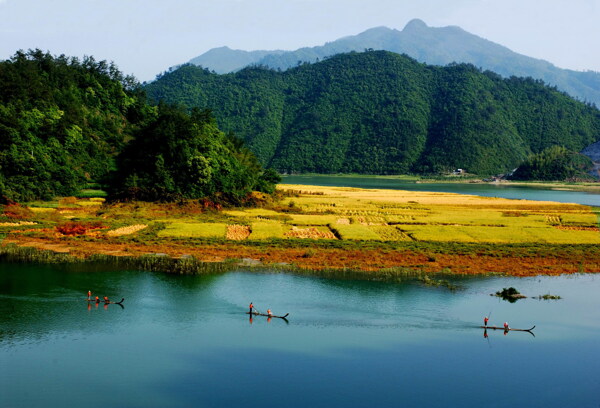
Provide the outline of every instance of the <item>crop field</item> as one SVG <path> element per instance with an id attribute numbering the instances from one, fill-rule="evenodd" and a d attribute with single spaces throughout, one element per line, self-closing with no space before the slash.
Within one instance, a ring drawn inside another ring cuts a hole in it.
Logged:
<path id="1" fill-rule="evenodd" d="M 326 227 L 311 227 L 301 228 L 294 226 L 289 230 L 285 233 L 285 236 L 290 238 L 313 239 L 336 239 L 336 237 L 330 229 Z"/>
<path id="2" fill-rule="evenodd" d="M 277 217 L 281 215 L 279 212 L 273 210 L 262 208 L 253 208 L 249 209 L 225 210 L 223 214 L 229 215 L 233 217 L 246 218 L 262 218 Z"/>
<path id="3" fill-rule="evenodd" d="M 143 224 L 135 224 L 137 225 L 132 225 L 118 228 L 113 230 L 107 231 L 106 234 L 108 236 L 120 236 L 133 234 L 146 228 L 147 228 L 147 225 Z"/>
<path id="4" fill-rule="evenodd" d="M 250 234 L 250 228 L 246 225 L 227 225 L 226 239 L 231 240 L 243 240 L 247 238 Z"/>
<path id="5" fill-rule="evenodd" d="M 257 240 L 280 239 L 284 238 L 284 226 L 280 222 L 274 221 L 257 221 L 252 223 L 251 228 L 251 233 L 248 239 Z"/>
<path id="6" fill-rule="evenodd" d="M 0 228 L 11 233 L 33 233 L 37 231 L 57 231 L 61 224 L 68 221 L 92 225 L 81 230 L 93 229 L 95 237 L 124 239 L 142 234 L 145 239 L 214 239 L 223 241 L 314 240 L 393 242 L 439 242 L 507 244 L 600 244 L 600 236 L 598 215 L 592 208 L 581 205 L 472 196 L 443 193 L 288 185 L 279 185 L 280 199 L 262 208 L 231 208 L 220 211 L 206 212 L 194 202 L 173 204 L 127 203 L 104 205 L 104 198 L 84 198 L 66 197 L 53 202 L 37 202 L 10 210 L 5 209 L 5 215 L 0 217 Z"/>
<path id="7" fill-rule="evenodd" d="M 366 241 L 371 240 L 378 241 L 382 240 L 381 236 L 367 226 L 359 224 L 337 224 L 331 227 L 342 240 L 351 240 Z"/>
<path id="8" fill-rule="evenodd" d="M 227 224 L 221 223 L 210 223 L 188 222 L 175 222 L 168 224 L 166 228 L 158 232 L 158 237 L 192 238 L 225 238 L 227 231 Z"/>
<path id="9" fill-rule="evenodd" d="M 303 226 L 325 226 L 336 223 L 339 217 L 326 215 L 318 215 L 296 214 L 291 214 L 290 216 L 291 220 L 287 222 L 292 225 Z"/>
<path id="10" fill-rule="evenodd" d="M 588 207 L 579 205 L 460 195 L 447 193 L 420 192 L 284 185 L 280 189 L 286 191 L 303 191 L 285 200 L 282 205 L 293 201 L 295 206 L 302 210 L 302 215 L 292 215 L 292 220 L 310 220 L 310 225 L 328 225 L 341 240 L 378 241 L 461 242 L 498 243 L 544 243 L 559 244 L 600 243 L 600 232 L 598 228 L 598 216 Z"/>

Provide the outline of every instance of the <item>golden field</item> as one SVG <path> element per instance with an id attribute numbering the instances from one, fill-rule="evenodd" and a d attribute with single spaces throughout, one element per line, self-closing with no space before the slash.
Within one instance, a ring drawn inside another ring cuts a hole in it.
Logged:
<path id="1" fill-rule="evenodd" d="M 600 243 L 598 217 L 590 207 L 578 205 L 461 195 L 448 193 L 420 192 L 329 187 L 311 187 L 295 185 L 281 185 L 280 189 L 289 194 L 281 203 L 282 208 L 295 209 L 301 213 L 278 213 L 271 210 L 252 209 L 248 211 L 238 210 L 228 213 L 251 225 L 267 222 L 277 222 L 281 227 L 273 229 L 272 238 L 286 237 L 285 231 L 288 226 L 316 226 L 329 228 L 338 239 L 365 241 L 435 241 L 453 242 L 593 244 Z M 283 214 L 288 214 L 285 220 L 276 219 Z"/>

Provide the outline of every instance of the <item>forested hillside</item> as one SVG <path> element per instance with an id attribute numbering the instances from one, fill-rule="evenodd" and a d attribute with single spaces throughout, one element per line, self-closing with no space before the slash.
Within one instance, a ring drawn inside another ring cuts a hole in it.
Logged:
<path id="1" fill-rule="evenodd" d="M 511 170 L 532 153 L 537 153 L 553 145 L 563 146 L 572 151 L 579 151 L 600 138 L 600 111 L 593 106 L 575 100 L 538 80 L 511 77 L 507 79 L 488 71 L 483 72 L 469 64 L 454 64 L 446 67 L 428 66 L 405 56 L 383 51 L 338 55 L 315 64 L 305 64 L 283 72 L 254 67 L 233 74 L 219 75 L 189 64 L 164 75 L 145 87 L 152 99 L 214 109 L 220 127 L 241 137 L 264 164 L 283 172 L 293 172 L 393 174 L 410 172 L 429 173 L 462 168 L 472 173 L 495 174 Z"/>
<path id="2" fill-rule="evenodd" d="M 116 194 L 131 194 L 158 199 L 169 197 L 208 197 L 240 200 L 253 189 L 272 190 L 274 174 L 265 174 L 254 156 L 234 137 L 226 135 L 217 128 L 210 113 L 191 112 L 175 107 L 149 105 L 144 91 L 133 78 L 123 76 L 114 65 L 88 57 L 82 60 L 63 56 L 57 57 L 37 51 L 19 52 L 9 60 L 0 62 L 0 198 L 20 201 L 73 195 L 90 183 L 102 183 Z M 140 159 L 140 152 L 148 153 Z"/>

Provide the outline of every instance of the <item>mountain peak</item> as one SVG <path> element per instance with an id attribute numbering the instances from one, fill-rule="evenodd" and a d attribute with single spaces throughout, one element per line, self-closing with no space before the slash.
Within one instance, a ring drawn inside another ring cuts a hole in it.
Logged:
<path id="1" fill-rule="evenodd" d="M 366 30 L 362 33 L 370 33 L 374 32 L 381 33 L 388 33 L 396 30 L 394 30 L 388 27 L 384 26 L 378 26 Z"/>
<path id="2" fill-rule="evenodd" d="M 428 28 L 427 24 L 422 20 L 417 18 L 410 20 L 406 25 L 403 31 L 414 31 L 426 28 Z"/>

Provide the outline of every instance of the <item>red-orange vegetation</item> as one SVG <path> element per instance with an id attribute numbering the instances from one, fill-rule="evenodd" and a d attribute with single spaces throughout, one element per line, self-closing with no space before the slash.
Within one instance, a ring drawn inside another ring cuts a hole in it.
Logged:
<path id="1" fill-rule="evenodd" d="M 98 229 L 105 228 L 101 223 L 97 222 L 74 222 L 70 221 L 59 225 L 55 227 L 57 232 L 63 235 L 75 236 L 76 235 L 85 235 L 88 231 Z"/>
<path id="2" fill-rule="evenodd" d="M 391 250 L 382 248 L 366 249 L 312 248 L 308 257 L 306 248 L 257 247 L 236 243 L 189 245 L 174 242 L 162 244 L 111 243 L 107 241 L 93 242 L 76 240 L 58 242 L 50 237 L 46 238 L 13 235 L 4 239 L 4 244 L 14 243 L 23 246 L 66 252 L 78 257 L 87 257 L 96 253 L 120 256 L 137 256 L 153 253 L 165 253 L 173 257 L 188 255 L 207 262 L 219 262 L 231 259 L 240 259 L 247 258 L 259 260 L 265 265 L 285 263 L 301 268 L 318 270 L 347 268 L 367 271 L 376 271 L 388 268 L 401 267 L 419 270 L 429 273 L 448 271 L 457 274 L 479 274 L 494 273 L 518 276 L 555 275 L 583 272 L 588 273 L 600 273 L 600 256 L 587 256 L 584 260 L 577 254 L 563 253 L 553 257 L 515 254 L 501 257 L 488 254 L 437 254 L 433 257 L 421 253 L 408 250 Z"/>
<path id="3" fill-rule="evenodd" d="M 22 206 L 18 203 L 12 202 L 4 207 L 3 213 L 6 217 L 17 220 L 23 220 L 30 219 L 35 215 L 29 208 Z"/>

